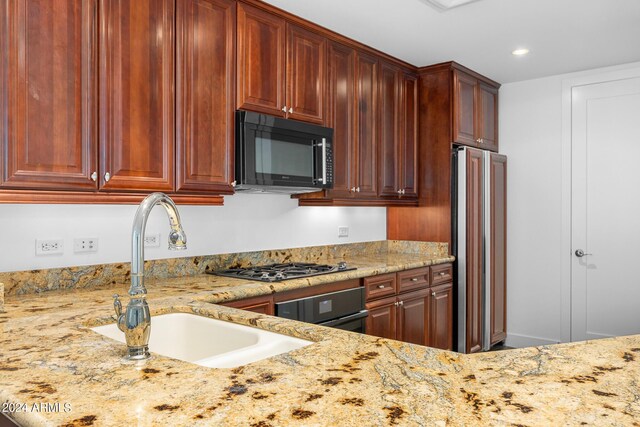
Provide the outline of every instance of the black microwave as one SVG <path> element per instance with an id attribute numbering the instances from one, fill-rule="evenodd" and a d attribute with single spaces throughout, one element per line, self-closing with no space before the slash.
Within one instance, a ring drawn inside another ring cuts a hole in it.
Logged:
<path id="1" fill-rule="evenodd" d="M 311 124 L 253 112 L 236 111 L 236 144 L 235 169 L 236 191 L 267 192 L 291 194 L 317 191 L 333 187 L 333 152 L 332 147 L 333 129 Z"/>

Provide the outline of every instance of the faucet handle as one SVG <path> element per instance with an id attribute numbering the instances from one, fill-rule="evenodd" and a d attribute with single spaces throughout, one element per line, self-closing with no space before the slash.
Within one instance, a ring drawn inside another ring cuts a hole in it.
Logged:
<path id="1" fill-rule="evenodd" d="M 113 296 L 114 302 L 115 303 L 113 303 L 117 318 L 118 317 L 119 318 L 122 314 L 122 305 L 118 294 L 114 294 Z"/>

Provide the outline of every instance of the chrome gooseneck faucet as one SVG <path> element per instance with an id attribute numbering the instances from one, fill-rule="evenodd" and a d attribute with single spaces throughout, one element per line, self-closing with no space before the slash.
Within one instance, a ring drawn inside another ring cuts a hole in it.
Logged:
<path id="1" fill-rule="evenodd" d="M 164 193 L 157 192 L 149 195 L 141 202 L 135 214 L 132 231 L 131 286 L 129 292 L 130 300 L 124 312 L 118 294 L 114 295 L 114 306 L 117 317 L 118 328 L 124 332 L 128 349 L 127 359 L 136 360 L 146 359 L 150 356 L 148 347 L 150 334 L 151 315 L 146 298 L 147 291 L 144 285 L 144 234 L 148 217 L 152 209 L 156 204 L 160 204 L 165 209 L 168 216 L 171 229 L 169 236 L 169 250 L 186 250 L 186 236 L 182 228 L 179 215 L 173 200 Z"/>

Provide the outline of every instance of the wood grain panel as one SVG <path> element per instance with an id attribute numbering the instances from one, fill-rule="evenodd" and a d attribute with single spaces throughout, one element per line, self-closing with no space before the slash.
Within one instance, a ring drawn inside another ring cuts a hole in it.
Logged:
<path id="1" fill-rule="evenodd" d="M 287 55 L 287 106 L 289 110 L 288 117 L 292 119 L 301 120 L 324 125 L 324 110 L 327 62 L 326 58 L 327 40 L 323 36 L 296 26 L 287 24 L 287 38 L 288 42 Z"/>
<path id="2" fill-rule="evenodd" d="M 185 0 L 177 2 L 177 82 L 176 89 L 177 191 L 203 191 L 230 194 L 234 191 L 230 184 L 233 179 L 234 150 L 235 62 L 235 48 L 236 6 L 233 0 Z"/>
<path id="3" fill-rule="evenodd" d="M 376 169 L 377 165 L 376 148 L 377 137 L 376 133 L 377 125 L 377 108 L 378 61 L 376 57 L 359 52 L 357 56 L 356 71 L 357 133 L 357 179 L 358 197 L 376 198 L 377 194 L 377 176 Z"/>
<path id="4" fill-rule="evenodd" d="M 467 172 L 466 193 L 467 214 L 466 225 L 467 231 L 466 252 L 467 256 L 466 265 L 467 306 L 466 349 L 468 353 L 482 351 L 483 337 L 482 320 L 484 315 L 483 306 L 483 248 L 483 155 L 481 150 L 469 149 L 467 153 L 467 160 L 466 164 Z"/>
<path id="5" fill-rule="evenodd" d="M 399 114 L 400 72 L 399 68 L 381 61 L 379 75 L 379 90 L 378 141 L 378 167 L 377 171 L 378 183 L 378 195 L 384 197 L 398 197 L 399 184 L 400 162 L 400 146 L 401 130 L 399 126 Z"/>
<path id="6" fill-rule="evenodd" d="M 174 153 L 175 149 L 174 132 L 174 1 L 170 0 L 101 0 L 100 69 L 100 109 L 101 187 L 105 189 L 158 191 L 171 191 L 174 186 Z M 111 175 L 108 181 L 105 176 L 106 172 Z"/>
<path id="7" fill-rule="evenodd" d="M 95 102 L 96 45 L 95 38 L 97 12 L 95 0 L 62 0 L 54 2 L 47 0 L 5 1 L 0 9 L 2 55 L 0 93 L 0 136 L 3 176 L 0 180 L 1 186 L 12 188 L 95 190 L 98 185 L 89 178 L 96 169 L 96 125 Z"/>
<path id="8" fill-rule="evenodd" d="M 506 325 L 507 295 L 507 270 L 506 266 L 507 256 L 507 241 L 506 237 L 507 217 L 507 205 L 506 201 L 507 189 L 507 160 L 506 156 L 491 153 L 490 158 L 490 178 L 491 228 L 491 233 L 489 237 L 491 245 L 490 263 L 489 267 L 491 280 L 489 284 L 491 292 L 491 311 L 490 340 L 492 345 L 505 340 L 507 335 Z"/>
<path id="9" fill-rule="evenodd" d="M 286 113 L 282 110 L 285 106 L 285 21 L 280 17 L 255 7 L 242 3 L 238 3 L 237 55 L 238 65 L 237 96 L 237 108 L 246 109 L 283 117 Z"/>

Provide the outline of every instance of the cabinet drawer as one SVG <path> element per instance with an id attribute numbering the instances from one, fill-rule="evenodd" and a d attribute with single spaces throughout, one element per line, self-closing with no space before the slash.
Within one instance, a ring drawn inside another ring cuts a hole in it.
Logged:
<path id="1" fill-rule="evenodd" d="M 437 284 L 449 282 L 453 280 L 453 275 L 452 264 L 440 264 L 442 265 L 431 266 L 431 285 L 437 285 Z"/>
<path id="2" fill-rule="evenodd" d="M 407 291 L 421 289 L 429 286 L 429 267 L 421 268 L 398 272 L 397 274 L 398 286 L 398 292 L 401 293 Z"/>
<path id="3" fill-rule="evenodd" d="M 396 273 L 387 274 L 364 278 L 365 294 L 366 300 L 369 301 L 369 300 L 386 296 L 391 296 L 396 294 Z"/>

